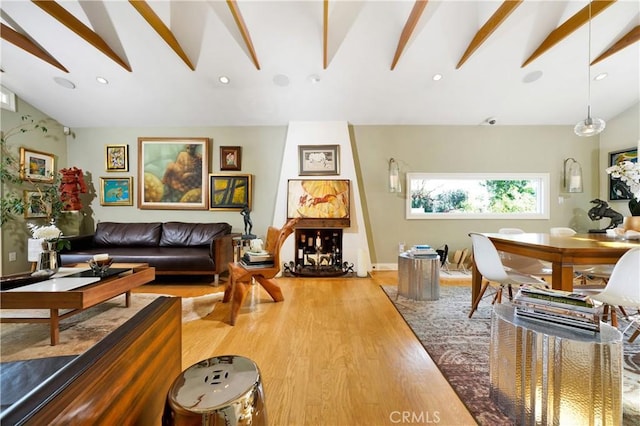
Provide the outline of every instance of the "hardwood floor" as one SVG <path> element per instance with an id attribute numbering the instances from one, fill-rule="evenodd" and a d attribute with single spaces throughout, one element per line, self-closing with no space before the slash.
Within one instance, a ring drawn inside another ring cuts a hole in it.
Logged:
<path id="1" fill-rule="evenodd" d="M 270 426 L 311 425 L 315 426 L 425 424 L 454 425 L 476 425 L 474 420 L 382 290 L 379 284 L 397 284 L 397 271 L 373 272 L 370 278 L 328 278 L 322 279 L 278 278 L 286 300 L 275 304 L 259 286 L 254 285 L 246 304 L 241 308 L 235 327 L 228 325 L 229 305 L 219 303 L 207 318 L 183 324 L 183 370 L 201 360 L 220 355 L 231 354 L 245 356 L 255 361 L 261 370 Z M 136 292 L 155 292 L 190 297 L 224 290 L 224 287 L 193 283 L 176 285 L 166 283 L 142 286 Z"/>

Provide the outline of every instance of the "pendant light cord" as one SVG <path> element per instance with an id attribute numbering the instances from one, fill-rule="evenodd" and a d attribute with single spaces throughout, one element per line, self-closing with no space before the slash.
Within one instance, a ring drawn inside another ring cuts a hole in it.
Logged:
<path id="1" fill-rule="evenodd" d="M 588 59 L 587 63 L 588 67 L 588 118 L 592 117 L 591 116 L 590 112 L 591 96 L 591 63 L 590 65 L 591 57 L 591 23 L 592 15 L 591 17 L 592 9 L 592 4 L 589 0 L 589 7 L 588 11 L 589 15 L 588 28 Z"/>

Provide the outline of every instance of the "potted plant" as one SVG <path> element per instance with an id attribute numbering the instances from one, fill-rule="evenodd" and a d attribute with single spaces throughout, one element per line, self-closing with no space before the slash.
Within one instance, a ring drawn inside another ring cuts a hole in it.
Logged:
<path id="1" fill-rule="evenodd" d="M 59 216 L 63 208 L 63 204 L 58 191 L 58 186 L 60 178 L 58 174 L 52 172 L 53 183 L 35 182 L 29 178 L 20 162 L 18 155 L 12 151 L 8 143 L 10 138 L 19 134 L 35 131 L 46 133 L 47 129 L 42 122 L 35 122 L 29 115 L 21 116 L 21 124 L 3 133 L 0 139 L 0 148 L 2 158 L 0 162 L 0 177 L 3 183 L 8 189 L 2 195 L 0 199 L 0 226 L 23 215 L 27 209 L 37 210 L 45 213 L 46 222 L 54 222 Z M 25 199 L 22 193 L 23 190 L 37 191 L 38 196 Z"/>

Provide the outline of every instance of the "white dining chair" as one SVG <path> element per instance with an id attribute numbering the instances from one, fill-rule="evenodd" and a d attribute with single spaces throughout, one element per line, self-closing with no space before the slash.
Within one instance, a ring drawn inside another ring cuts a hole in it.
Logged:
<path id="1" fill-rule="evenodd" d="M 512 270 L 506 269 L 502 263 L 498 251 L 489 238 L 482 234 L 478 233 L 470 233 L 474 259 L 477 269 L 483 277 L 484 282 L 478 295 L 473 302 L 468 318 L 471 318 L 478 306 L 491 282 L 499 284 L 492 302 L 492 304 L 501 302 L 502 295 L 504 287 L 507 287 L 509 294 L 509 300 L 513 295 L 512 286 L 531 285 L 536 285 L 546 287 L 546 283 L 541 279 L 537 277 Z"/>
<path id="2" fill-rule="evenodd" d="M 623 334 L 633 325 L 640 320 L 640 247 L 628 250 L 616 263 L 606 286 L 600 293 L 591 296 L 591 299 L 602 303 L 604 313 L 608 307 L 610 311 L 612 325 L 617 326 L 616 307 L 630 321 L 626 328 L 623 330 Z M 629 342 L 633 342 L 640 333 L 640 326 L 630 337 Z M 632 308 L 636 312 L 632 315 L 626 315 L 625 308 Z"/>
<path id="3" fill-rule="evenodd" d="M 499 251 L 500 257 L 502 262 L 505 267 L 512 269 L 523 274 L 532 275 L 539 277 L 551 277 L 552 272 L 551 264 L 537 259 L 525 256 Z M 518 228 L 500 228 L 497 233 L 509 235 L 524 234 L 525 230 Z"/>
<path id="4" fill-rule="evenodd" d="M 588 291 L 594 288 L 600 288 L 606 284 L 613 269 L 613 265 L 576 265 L 574 268 L 574 279 L 579 287 L 576 289 L 579 291 Z M 550 230 L 550 235 L 555 236 L 572 236 L 578 234 L 575 230 L 569 227 L 552 227 Z M 592 282 L 596 280 L 598 282 Z"/>
<path id="5" fill-rule="evenodd" d="M 523 229 L 519 228 L 500 228 L 498 231 L 498 233 L 503 234 L 522 234 L 526 232 Z"/>
<path id="6" fill-rule="evenodd" d="M 574 229 L 567 227 L 551 227 L 549 233 L 553 236 L 572 236 L 576 234 L 577 233 Z"/>

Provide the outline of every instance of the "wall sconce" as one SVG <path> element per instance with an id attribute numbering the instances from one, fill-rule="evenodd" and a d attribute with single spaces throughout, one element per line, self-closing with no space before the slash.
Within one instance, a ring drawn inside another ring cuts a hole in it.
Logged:
<path id="1" fill-rule="evenodd" d="M 402 191 L 401 187 L 399 166 L 397 162 L 393 157 L 389 161 L 389 166 L 388 170 L 389 176 L 389 192 L 398 192 L 398 193 Z"/>
<path id="2" fill-rule="evenodd" d="M 581 166 L 579 162 L 573 158 L 568 158 L 564 161 L 563 180 L 564 188 L 566 192 L 571 193 L 583 193 L 582 175 L 582 171 Z"/>

